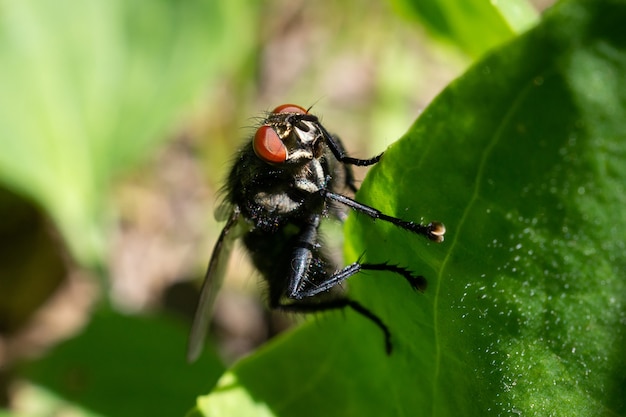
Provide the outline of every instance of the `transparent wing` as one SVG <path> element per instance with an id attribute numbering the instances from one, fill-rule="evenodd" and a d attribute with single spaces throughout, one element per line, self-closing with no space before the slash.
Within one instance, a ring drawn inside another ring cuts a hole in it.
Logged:
<path id="1" fill-rule="evenodd" d="M 195 361 L 201 354 L 204 344 L 212 313 L 214 302 L 223 281 L 226 272 L 226 268 L 235 240 L 241 235 L 242 227 L 239 217 L 239 211 L 236 206 L 232 211 L 215 245 L 207 270 L 201 290 L 200 297 L 194 318 L 190 334 L 188 347 L 187 358 L 189 362 Z"/>
<path id="2" fill-rule="evenodd" d="M 214 216 L 217 221 L 224 221 L 228 220 L 231 216 L 233 212 L 234 209 L 233 204 L 227 201 L 222 201 L 218 206 L 215 211 Z"/>

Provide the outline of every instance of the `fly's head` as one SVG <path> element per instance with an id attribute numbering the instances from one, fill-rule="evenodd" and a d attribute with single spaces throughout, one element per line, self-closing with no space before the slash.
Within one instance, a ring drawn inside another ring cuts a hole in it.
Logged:
<path id="1" fill-rule="evenodd" d="M 257 130 L 253 139 L 253 149 L 258 158 L 271 165 L 303 165 L 316 158 L 320 158 L 324 152 L 325 141 L 323 132 L 319 126 L 319 122 L 316 116 L 309 114 L 307 110 L 299 106 L 291 104 L 284 104 L 274 109 L 266 118 L 263 123 Z"/>

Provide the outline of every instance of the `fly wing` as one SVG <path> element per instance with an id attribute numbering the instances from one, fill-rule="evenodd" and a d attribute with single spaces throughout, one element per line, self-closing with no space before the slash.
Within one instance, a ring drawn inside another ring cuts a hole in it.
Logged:
<path id="1" fill-rule="evenodd" d="M 201 290 L 199 301 L 194 318 L 190 334 L 188 347 L 187 358 L 190 363 L 197 360 L 201 353 L 203 348 L 212 313 L 215 299 L 223 281 L 226 271 L 226 267 L 235 241 L 241 234 L 241 228 L 242 224 L 239 220 L 239 211 L 237 207 L 234 207 L 229 218 L 220 235 L 215 245 L 207 270 Z"/>
<path id="2" fill-rule="evenodd" d="M 214 215 L 215 219 L 219 222 L 228 220 L 232 215 L 234 209 L 232 204 L 230 202 L 226 201 L 222 201 L 218 206 L 215 211 Z"/>

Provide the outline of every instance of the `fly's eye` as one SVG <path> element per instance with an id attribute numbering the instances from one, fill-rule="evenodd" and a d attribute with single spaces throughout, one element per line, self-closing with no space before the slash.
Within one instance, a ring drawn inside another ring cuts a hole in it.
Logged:
<path id="1" fill-rule="evenodd" d="M 290 113 L 303 114 L 307 114 L 307 110 L 300 106 L 293 104 L 284 104 L 275 108 L 275 109 L 271 112 L 276 114 L 281 113 Z"/>
<path id="2" fill-rule="evenodd" d="M 253 141 L 253 148 L 256 155 L 265 162 L 276 164 L 282 163 L 287 160 L 287 150 L 284 144 L 276 132 L 269 126 L 261 126 L 255 134 Z"/>

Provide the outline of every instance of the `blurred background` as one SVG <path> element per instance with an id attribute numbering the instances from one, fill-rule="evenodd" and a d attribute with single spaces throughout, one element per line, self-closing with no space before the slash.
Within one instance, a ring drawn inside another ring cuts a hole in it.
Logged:
<path id="1" fill-rule="evenodd" d="M 185 364 L 186 337 L 206 265 L 221 227 L 212 217 L 234 151 L 253 133 L 259 117 L 279 104 L 293 103 L 312 108 L 331 132 L 339 133 L 353 157 L 371 157 L 399 138 L 436 94 L 480 56 L 529 27 L 550 1 L 510 2 L 495 9 L 488 1 L 334 1 L 158 0 L 8 0 L 0 4 L 0 410 L 14 416 L 143 415 L 151 410 L 144 399 L 166 394 L 168 404 L 152 404 L 159 415 L 184 414 L 198 394 L 208 391 L 225 367 L 289 325 L 291 319 L 268 313 L 264 307 L 261 282 L 240 250 L 236 252 L 218 304 L 212 331 L 213 347 L 196 366 Z M 132 396 L 120 407 L 119 395 Z"/>

